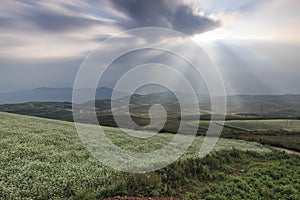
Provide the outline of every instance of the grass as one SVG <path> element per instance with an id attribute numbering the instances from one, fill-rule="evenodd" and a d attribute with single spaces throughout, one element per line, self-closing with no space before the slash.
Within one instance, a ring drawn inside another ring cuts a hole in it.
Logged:
<path id="1" fill-rule="evenodd" d="M 133 195 L 146 196 L 150 195 L 157 196 L 175 196 L 184 199 L 237 199 L 235 200 L 244 199 L 254 200 L 261 199 L 283 199 L 298 200 L 300 197 L 300 161 L 299 157 L 286 155 L 282 153 L 260 154 L 252 152 L 244 152 L 234 149 L 230 151 L 223 151 L 212 154 L 203 159 L 197 158 L 184 160 L 174 163 L 168 167 L 155 172 L 137 175 L 127 174 L 122 175 L 120 185 L 115 189 L 122 195 Z"/>
<path id="2" fill-rule="evenodd" d="M 90 155 L 82 145 L 76 134 L 72 124 L 68 123 L 14 115 L 0 114 L 0 147 L 1 151 L 0 160 L 0 199 L 61 199 L 73 196 L 78 196 L 82 193 L 88 190 L 95 191 L 100 191 L 104 189 L 109 185 L 113 185 L 115 181 L 114 176 L 116 172 L 102 165 Z"/>
<path id="3" fill-rule="evenodd" d="M 100 199 L 106 196 L 126 195 L 139 196 L 174 196 L 186 199 L 239 199 L 243 198 L 254 199 L 299 199 L 300 183 L 299 176 L 300 162 L 298 157 L 273 152 L 268 148 L 258 143 L 227 139 L 219 139 L 213 154 L 203 159 L 198 158 L 198 153 L 203 137 L 196 137 L 190 149 L 181 159 L 168 167 L 154 172 L 143 174 L 133 174 L 121 173 L 103 165 L 90 154 L 82 144 L 72 123 L 11 114 L 0 113 L 0 199 Z M 121 148 L 139 152 L 150 152 L 167 144 L 175 135 L 165 133 L 146 139 L 139 139 L 131 137 L 123 133 L 117 128 L 104 127 L 108 137 Z M 133 131 L 138 134 L 149 134 L 149 132 Z M 182 139 L 186 138 L 192 136 L 182 136 Z"/>
<path id="4" fill-rule="evenodd" d="M 0 105 L 0 112 L 7 112 L 11 113 L 27 115 L 46 118 L 53 119 L 59 119 L 67 121 L 73 121 L 72 110 L 72 103 L 64 102 L 27 102 L 29 103 L 13 104 L 8 104 Z"/>
<path id="5" fill-rule="evenodd" d="M 226 124 L 227 125 L 243 129 L 246 129 L 251 131 L 272 130 L 279 130 L 296 131 L 300 131 L 300 120 L 244 120 L 246 121 L 238 120 L 234 120 L 232 121 L 227 121 Z"/>
<path id="6" fill-rule="evenodd" d="M 250 114 L 251 109 L 246 112 L 235 115 L 227 116 L 227 119 L 234 119 L 226 121 L 225 127 L 223 129 L 221 137 L 226 138 L 230 138 L 258 142 L 264 144 L 291 149 L 292 150 L 300 151 L 300 120 L 290 120 L 293 119 L 297 119 L 298 116 L 280 109 L 280 113 L 276 112 L 270 115 L 252 115 Z M 73 120 L 71 103 L 47 102 L 34 102 L 30 103 L 5 105 L 0 105 L 0 111 L 8 112 L 60 120 L 71 121 Z M 175 113 L 169 115 L 163 128 L 160 132 L 173 133 L 177 133 L 180 123 L 183 122 L 181 133 L 186 134 L 190 134 L 194 127 L 191 126 L 199 126 L 198 131 L 198 135 L 204 135 L 210 122 L 202 119 L 210 120 L 210 114 L 201 116 L 202 121 L 194 121 L 198 118 L 194 116 L 189 116 L 187 121 L 181 121 Z M 117 126 L 111 113 L 109 107 L 110 101 L 106 100 L 96 101 L 98 113 L 97 111 L 98 121 L 104 126 L 110 126 L 115 127 Z M 141 114 L 144 113 L 148 113 L 149 105 L 140 105 L 141 101 L 137 107 L 133 106 L 133 111 L 137 113 L 131 116 L 133 120 L 142 127 L 149 124 L 150 120 L 147 114 Z M 126 123 L 126 120 L 123 120 L 122 127 L 133 128 L 131 124 Z M 146 127 L 140 129 L 155 130 L 159 128 L 155 127 Z M 167 104 L 167 110 L 173 110 L 174 106 Z M 284 118 L 286 119 L 272 120 L 258 120 L 268 118 L 269 117 L 272 119 Z M 247 105 L 252 105 L 252 103 L 248 101 Z M 286 110 L 293 110 L 295 107 L 287 109 Z M 275 109 L 270 107 L 270 112 Z M 296 96 L 294 103 L 297 103 Z M 88 123 L 95 123 L 93 122 L 85 121 Z M 81 106 L 89 106 L 85 104 Z M 122 118 L 123 116 L 118 116 Z M 261 106 L 256 107 L 260 108 Z"/>
<path id="7" fill-rule="evenodd" d="M 230 127 L 242 130 L 249 131 L 264 131 L 269 130 L 267 131 L 277 130 L 296 131 L 300 131 L 300 120 L 229 120 L 225 122 L 225 126 L 230 128 Z M 210 121 L 205 121 L 201 120 L 203 121 L 192 121 L 188 123 L 189 125 L 194 126 L 199 126 L 200 128 L 207 129 L 209 125 Z"/>
<path id="8" fill-rule="evenodd" d="M 229 138 L 238 139 L 249 141 L 255 141 L 260 143 L 278 147 L 286 148 L 291 150 L 300 151 L 300 120 L 230 120 L 225 122 L 225 125 L 221 137 L 225 138 Z M 210 121 L 201 121 L 193 121 L 186 123 L 190 126 L 198 126 L 199 123 L 199 129 L 207 130 Z"/>
<path id="9" fill-rule="evenodd" d="M 211 121 L 207 121 L 201 120 L 199 121 L 192 121 L 188 122 L 188 125 L 198 127 L 202 129 L 207 130 L 209 126 L 210 122 Z"/>
<path id="10" fill-rule="evenodd" d="M 72 123 L 17 115 L 0 113 L 0 146 L 1 150 L 0 161 L 0 198 L 9 199 L 45 197 L 43 198 L 64 198 L 79 195 L 85 191 L 89 190 L 93 193 L 99 193 L 107 189 L 108 185 L 112 187 L 116 184 L 116 177 L 118 173 L 110 168 L 103 165 L 95 159 L 91 155 L 82 144 L 78 136 Z M 124 134 L 121 133 L 119 129 L 104 127 L 108 135 L 116 144 L 125 149 L 135 151 L 142 151 L 147 152 L 163 146 L 174 137 L 170 134 L 160 134 L 153 138 L 140 141 L 134 138 L 130 138 Z M 250 143 L 242 141 L 221 139 L 216 147 L 216 150 L 228 149 L 234 146 L 244 150 L 252 150 L 262 152 L 269 152 L 270 150 L 256 143 Z M 203 138 L 198 136 L 189 151 L 189 157 L 196 156 Z"/>

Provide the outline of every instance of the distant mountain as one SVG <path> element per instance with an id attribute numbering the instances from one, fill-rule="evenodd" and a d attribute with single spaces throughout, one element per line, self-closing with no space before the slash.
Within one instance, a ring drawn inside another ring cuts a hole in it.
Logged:
<path id="1" fill-rule="evenodd" d="M 33 102 L 72 102 L 72 95 L 73 89 L 71 88 L 54 88 L 43 87 L 39 88 L 36 88 L 31 90 L 27 90 L 15 92 L 5 93 L 0 93 L 0 104 L 12 104 L 16 103 Z M 113 93 L 113 89 L 108 88 L 104 87 L 102 87 L 97 89 L 96 95 L 96 99 L 111 99 L 112 93 Z M 129 94 L 122 92 L 117 92 L 117 96 L 122 97 L 126 96 Z M 81 90 L 85 93 L 89 93 L 91 89 L 79 89 Z"/>
<path id="2" fill-rule="evenodd" d="M 227 113 L 230 115 L 277 118 L 275 117 L 300 117 L 300 95 L 235 95 L 227 97 Z M 178 99 L 173 93 L 169 91 L 147 94 L 136 94 L 130 95 L 125 92 L 115 91 L 117 98 L 113 99 L 114 105 L 121 108 L 129 101 L 133 111 L 137 113 L 147 113 L 151 105 L 156 104 L 161 104 L 166 106 L 167 110 L 178 111 L 179 107 Z M 38 88 L 31 90 L 9 93 L 4 93 L 0 94 L 0 104 L 15 104 L 29 102 L 72 102 L 72 88 Z M 96 106 L 99 111 L 106 111 L 110 110 L 110 101 L 114 90 L 110 88 L 102 87 L 97 89 L 96 96 Z M 211 108 L 209 96 L 204 96 L 198 95 L 199 105 L 202 112 L 210 113 Z M 180 103 L 190 104 L 195 102 L 190 102 L 192 95 L 182 93 L 180 95 L 184 97 L 184 102 Z M 89 94 L 91 89 L 81 89 L 82 94 Z M 85 103 L 85 105 L 89 105 L 90 99 L 79 103 Z"/>
<path id="3" fill-rule="evenodd" d="M 0 104 L 12 104 L 30 102 L 72 102 L 72 95 L 73 89 L 68 87 L 64 88 L 60 88 L 40 87 L 35 89 L 4 93 L 0 93 Z M 131 96 L 128 93 L 120 91 L 115 91 L 115 96 L 116 98 L 125 100 L 129 98 L 131 102 L 141 104 L 150 104 L 155 102 L 159 104 L 160 103 L 164 104 L 177 102 L 177 98 L 172 92 L 168 91 L 161 92 L 148 94 L 141 94 L 137 93 Z M 96 96 L 97 100 L 111 99 L 113 91 L 113 89 L 105 87 L 101 87 L 97 89 Z M 92 89 L 80 89 L 80 93 L 84 96 L 84 95 L 88 96 Z M 183 98 L 185 102 L 189 102 L 191 98 L 189 94 L 180 93 Z M 83 103 L 90 100 L 86 99 L 87 100 L 79 103 Z"/>
<path id="4" fill-rule="evenodd" d="M 283 116 L 287 117 L 300 116 L 300 95 L 285 94 L 287 95 L 243 95 L 227 96 L 227 113 L 245 114 L 249 115 L 250 114 L 259 115 L 276 116 L 280 117 Z"/>
<path id="5" fill-rule="evenodd" d="M 163 92 L 154 93 L 148 94 L 141 94 L 137 93 L 131 96 L 127 96 L 121 99 L 121 100 L 125 101 L 126 100 L 127 102 L 129 97 L 130 99 L 130 103 L 133 104 L 141 104 L 139 105 L 148 104 L 169 104 L 178 103 L 179 101 L 179 97 L 180 97 L 182 101 L 181 103 L 202 103 L 210 101 L 209 96 L 207 95 L 199 95 L 201 94 L 196 95 L 197 99 L 198 100 L 194 102 L 191 100 L 195 98 L 195 94 L 183 93 L 179 92 L 176 94 L 172 93 L 174 92 L 169 91 L 165 91 Z"/>

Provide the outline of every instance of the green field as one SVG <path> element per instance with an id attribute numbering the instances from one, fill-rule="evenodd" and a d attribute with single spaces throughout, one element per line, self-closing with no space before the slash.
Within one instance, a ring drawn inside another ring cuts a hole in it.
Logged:
<path id="1" fill-rule="evenodd" d="M 300 120 L 229 120 L 225 122 L 225 126 L 230 128 L 230 127 L 248 131 L 257 131 L 270 130 L 268 131 L 277 130 L 296 131 L 300 131 Z M 207 129 L 209 125 L 210 121 L 205 121 L 201 120 L 203 121 L 195 121 L 189 122 L 189 125 L 195 126 L 199 126 L 200 128 Z"/>
<path id="2" fill-rule="evenodd" d="M 263 164 L 264 168 L 256 170 L 269 170 L 271 167 L 280 167 L 275 173 L 287 174 L 273 181 L 272 173 L 267 177 L 257 179 L 264 188 L 264 178 L 268 178 L 268 183 L 277 184 L 277 180 L 282 182 L 273 188 L 283 190 L 286 185 L 286 193 L 279 192 L 279 197 L 298 197 L 299 185 L 299 158 L 280 154 L 275 154 L 268 148 L 258 143 L 226 139 L 220 139 L 215 148 L 216 153 L 211 157 L 196 160 L 203 137 L 197 137 L 188 152 L 181 158 L 181 162 L 188 162 L 184 165 L 179 163 L 157 172 L 148 174 L 149 180 L 141 175 L 123 174 L 103 165 L 93 157 L 82 144 L 72 123 L 11 114 L 0 113 L 0 199 L 68 199 L 72 198 L 83 199 L 100 199 L 104 196 L 128 195 L 163 196 L 175 196 L 195 199 L 194 195 L 202 193 L 202 189 L 192 187 L 190 180 L 199 186 L 208 181 L 220 194 L 211 197 L 219 198 L 222 193 L 221 188 L 217 188 L 219 179 L 223 179 L 221 186 L 228 189 L 232 187 L 225 183 L 232 184 L 236 181 L 249 182 L 251 177 L 244 179 L 237 174 L 240 180 L 235 180 L 232 173 L 236 170 L 247 170 L 249 162 L 254 167 Z M 130 137 L 122 133 L 119 129 L 104 127 L 109 138 L 120 147 L 131 151 L 148 152 L 163 147 L 175 136 L 171 134 L 159 134 L 152 138 L 142 140 Z M 189 166 L 189 162 L 196 162 L 203 163 L 202 167 L 207 165 L 207 169 L 200 169 L 196 168 L 200 174 L 210 172 L 211 176 L 193 180 L 192 171 L 187 172 L 192 177 L 181 177 L 180 181 L 186 180 L 190 182 L 178 182 L 161 178 L 171 176 L 172 167 L 181 171 L 184 167 Z M 249 168 L 248 175 L 253 177 L 256 172 L 263 173 L 263 171 L 255 171 L 255 168 Z M 240 155 L 238 163 L 231 161 L 236 154 Z M 209 197 L 209 192 L 205 191 L 203 198 Z M 296 178 L 292 186 L 290 177 Z M 263 163 L 264 158 L 271 161 L 267 163 Z M 257 196 L 261 191 L 252 191 Z M 140 183 L 141 179 L 146 181 L 144 185 Z M 240 150 L 230 151 L 233 147 Z M 248 187 L 254 187 L 250 181 Z M 288 171 L 279 172 L 281 168 Z M 214 171 L 218 178 L 214 179 Z M 162 191 L 163 187 L 170 188 Z M 280 161 L 275 157 L 284 159 Z M 243 191 L 250 188 L 242 188 Z M 145 131 L 140 134 L 147 134 Z M 153 187 L 150 193 L 149 188 Z M 262 193 L 267 192 L 263 189 Z M 227 167 L 225 169 L 219 167 Z"/>
<path id="3" fill-rule="evenodd" d="M 229 138 L 240 139 L 250 141 L 255 141 L 260 143 L 278 147 L 281 147 L 297 151 L 300 151 L 300 120 L 229 120 L 225 122 L 221 137 L 225 138 Z M 190 126 L 199 126 L 200 129 L 207 130 L 210 122 L 202 120 L 200 121 L 193 121 L 186 123 Z"/>
<path id="4" fill-rule="evenodd" d="M 296 131 L 300 131 L 300 120 L 243 120 L 235 120 L 231 121 L 227 121 L 226 124 L 226 125 L 239 128 L 244 129 L 251 131 L 252 131 L 259 130 L 257 131 L 264 130 L 279 130 Z"/>
<path id="5" fill-rule="evenodd" d="M 202 120 L 200 121 L 194 121 L 188 122 L 188 125 L 193 126 L 199 127 L 199 128 L 207 130 L 205 129 L 208 129 L 210 122 L 211 121 L 206 121 Z"/>

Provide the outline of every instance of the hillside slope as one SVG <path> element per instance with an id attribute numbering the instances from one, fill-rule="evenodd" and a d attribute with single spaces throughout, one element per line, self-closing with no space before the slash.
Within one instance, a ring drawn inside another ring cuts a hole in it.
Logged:
<path id="1" fill-rule="evenodd" d="M 103 165 L 91 156 L 82 144 L 75 130 L 73 123 L 38 118 L 4 113 L 0 113 L 0 199 L 18 199 L 22 198 L 61 199 L 67 198 L 84 194 L 101 194 L 102 192 L 119 185 L 118 178 L 121 174 Z M 136 151 L 151 151 L 155 148 L 164 146 L 174 136 L 170 134 L 160 134 L 154 137 L 141 142 L 133 138 L 129 138 L 118 129 L 105 127 L 107 134 L 116 144 L 125 149 Z M 220 150 L 235 148 L 243 150 L 250 150 L 258 152 L 271 152 L 268 148 L 256 143 L 234 140 L 220 139 L 215 149 Z M 198 151 L 203 137 L 197 137 L 194 142 L 188 153 L 185 157 L 194 157 L 198 155 Z"/>

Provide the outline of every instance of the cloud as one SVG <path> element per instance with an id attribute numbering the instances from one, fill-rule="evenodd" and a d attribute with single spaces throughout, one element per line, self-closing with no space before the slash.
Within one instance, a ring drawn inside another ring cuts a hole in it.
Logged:
<path id="1" fill-rule="evenodd" d="M 54 11 L 44 10 L 36 10 L 32 12 L 30 12 L 24 16 L 22 16 L 32 23 L 42 29 L 46 31 L 62 32 L 67 31 L 75 31 L 79 29 L 91 27 L 91 26 L 102 25 L 105 23 L 100 21 L 101 20 L 92 19 L 85 17 L 71 15 L 53 12 Z"/>
<path id="2" fill-rule="evenodd" d="M 211 47 L 212 57 L 223 73 L 225 82 L 232 93 L 266 93 L 270 92 L 279 93 L 299 93 L 299 74 L 300 30 L 298 24 L 300 18 L 299 11 L 299 0 L 273 0 L 269 1 L 253 0 L 208 0 L 194 0 L 181 0 L 76 0 L 0 0 L 0 91 L 14 90 L 45 86 L 58 87 L 71 87 L 77 70 L 86 54 L 100 42 L 110 36 L 130 28 L 151 26 L 171 28 L 191 36 L 202 33 L 203 41 L 211 38 L 213 42 L 206 42 L 207 46 L 216 45 Z M 142 61 L 152 61 L 146 57 L 139 59 L 122 59 L 111 74 L 116 75 L 124 70 L 124 65 Z M 119 42 L 106 47 L 106 53 L 111 54 L 115 50 L 127 45 L 128 39 L 123 37 Z M 224 45 L 217 45 L 217 41 L 229 39 Z M 144 37 L 157 39 L 157 35 L 149 34 Z M 231 39 L 238 39 L 239 44 L 230 44 Z M 112 81 L 114 77 L 106 76 L 107 82 Z M 176 42 L 171 38 L 169 44 L 175 46 Z M 165 62 L 157 57 L 157 62 Z M 211 32 L 206 31 L 221 27 Z M 170 61 L 178 62 L 170 57 Z M 144 57 L 147 52 L 141 52 Z M 221 19 L 222 23 L 215 18 Z M 204 9 L 199 11 L 198 7 Z M 264 40 L 269 38 L 273 40 Z"/>
<path id="3" fill-rule="evenodd" d="M 17 28 L 21 23 L 31 29 L 37 28 L 42 31 L 49 32 L 53 32 L 57 33 L 74 31 L 95 26 L 99 26 L 104 25 L 108 22 L 103 19 L 97 18 L 93 18 L 90 16 L 77 12 L 69 7 L 68 8 L 64 5 L 49 3 L 30 1 L 19 2 L 17 1 L 12 1 L 11 4 L 7 4 L 5 8 L 0 9 L 2 12 L 2 17 L 0 14 L 0 24 L 2 27 L 11 28 L 15 26 Z"/>
<path id="4" fill-rule="evenodd" d="M 174 29 L 190 35 L 195 35 L 193 34 L 201 33 L 217 28 L 221 24 L 217 21 L 213 21 L 213 20 L 209 18 L 204 16 L 200 16 L 193 14 L 191 8 L 186 6 L 181 6 L 176 12 L 175 16 L 173 20 L 172 25 Z"/>
<path id="5" fill-rule="evenodd" d="M 0 3 L 0 25 L 1 29 L 0 36 L 0 55 L 13 58 L 23 58 L 34 59 L 53 58 L 76 57 L 81 56 L 95 47 L 98 43 L 94 38 L 106 38 L 110 35 L 122 31 L 116 24 L 114 20 L 102 16 L 101 8 L 97 8 L 94 13 L 89 12 L 93 5 L 87 3 L 82 1 L 75 0 L 68 2 L 58 0 L 54 0 L 50 2 L 45 0 L 35 1 L 20 1 L 13 0 Z M 98 11 L 98 16 L 96 11 Z"/>
<path id="6" fill-rule="evenodd" d="M 270 3 L 270 1 L 254 0 L 238 0 L 240 1 L 234 0 L 221 0 L 223 1 L 217 0 L 208 0 L 210 1 L 204 0 L 199 0 L 199 3 L 202 8 L 204 8 L 207 12 L 211 12 L 220 13 L 218 12 L 225 13 L 231 13 L 236 11 L 240 11 L 244 13 L 252 12 L 253 11 L 258 7 L 263 4 L 268 3 Z M 275 0 L 271 0 L 273 1 Z"/>
<path id="7" fill-rule="evenodd" d="M 220 26 L 220 22 L 209 17 L 196 11 L 198 8 L 189 3 L 182 1 L 176 0 L 172 1 L 168 0 L 141 0 L 143 1 L 135 0 L 111 0 L 112 5 L 117 9 L 128 14 L 129 20 L 122 22 L 122 26 L 125 28 L 148 27 L 147 26 L 168 28 L 176 30 L 189 35 L 200 34 L 209 30 L 214 29 Z"/>
<path id="8" fill-rule="evenodd" d="M 272 41 L 240 40 L 236 40 L 234 41 L 219 41 L 215 43 L 214 47 L 207 49 L 208 54 L 218 67 L 223 78 L 227 90 L 227 94 L 284 94 L 291 93 L 300 94 L 299 83 L 300 78 L 299 69 L 300 44 L 282 43 L 282 41 Z"/>
<path id="9" fill-rule="evenodd" d="M 216 28 L 220 26 L 220 22 L 209 17 L 204 14 L 199 12 L 197 7 L 189 1 L 171 0 L 144 0 L 140 1 L 132 0 L 106 0 L 81 2 L 76 0 L 68 2 L 57 0 L 51 2 L 42 0 L 40 1 L 30 1 L 13 1 L 2 4 L 0 19 L 0 25 L 3 27 L 19 26 L 21 22 L 26 25 L 35 27 L 42 31 L 58 33 L 69 32 L 96 26 L 106 26 L 109 24 L 127 29 L 141 27 L 160 27 L 174 29 L 189 35 L 199 34 Z"/>
<path id="10" fill-rule="evenodd" d="M 75 0 L 70 1 L 58 0 L 49 1 L 45 0 L 35 1 L 29 0 L 0 1 L 0 42 L 1 46 L 6 48 L 0 48 L 0 55 L 11 57 L 34 58 L 38 59 L 45 58 L 57 58 L 79 56 L 94 48 L 97 44 L 110 36 L 131 28 L 153 26 L 158 27 L 171 28 L 189 35 L 192 35 L 204 32 L 219 26 L 219 22 L 212 19 L 196 11 L 196 7 L 190 3 L 177 0 L 172 1 L 164 0 L 145 0 L 141 1 L 123 0 L 91 0 L 87 1 Z"/>

